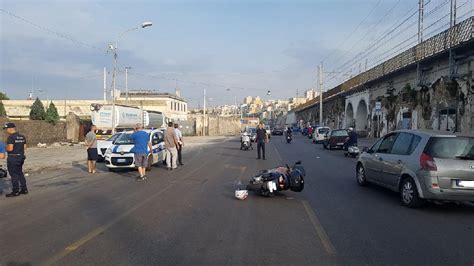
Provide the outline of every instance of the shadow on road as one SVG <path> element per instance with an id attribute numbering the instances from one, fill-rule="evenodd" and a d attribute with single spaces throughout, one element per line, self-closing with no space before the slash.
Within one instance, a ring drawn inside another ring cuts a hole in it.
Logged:
<path id="1" fill-rule="evenodd" d="M 3 195 L 3 191 L 7 191 L 11 187 L 11 183 L 10 179 L 4 178 L 0 178 L 0 195 Z"/>
<path id="2" fill-rule="evenodd" d="M 464 203 L 456 203 L 452 202 L 440 203 L 436 203 L 428 201 L 423 207 L 417 210 L 413 209 L 413 211 L 421 211 L 426 213 L 430 213 L 445 214 L 448 212 L 466 215 L 470 216 L 474 215 L 474 204 Z M 398 193 L 388 189 L 370 183 L 367 187 L 361 188 L 367 190 L 363 192 L 366 193 L 377 194 L 370 197 L 375 197 L 385 201 L 387 203 L 389 203 L 394 206 L 398 206 L 401 208 L 407 208 L 402 206 L 400 202 L 400 197 Z"/>

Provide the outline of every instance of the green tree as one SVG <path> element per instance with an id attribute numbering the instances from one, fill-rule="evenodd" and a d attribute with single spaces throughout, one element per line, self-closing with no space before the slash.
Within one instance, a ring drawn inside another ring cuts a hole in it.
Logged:
<path id="1" fill-rule="evenodd" d="M 0 100 L 0 117 L 6 117 L 7 115 L 3 102 Z"/>
<path id="2" fill-rule="evenodd" d="M 54 104 L 55 103 L 51 102 L 46 112 L 46 118 L 45 120 L 49 123 L 50 123 L 54 125 L 59 121 L 59 115 L 57 109 Z"/>
<path id="3" fill-rule="evenodd" d="M 42 103 L 37 97 L 35 101 L 31 107 L 30 114 L 29 116 L 31 120 L 45 120 L 46 116 L 45 108 L 44 107 Z"/>
<path id="4" fill-rule="evenodd" d="M 0 93 L 0 100 L 11 100 L 9 98 L 5 93 L 1 92 Z"/>

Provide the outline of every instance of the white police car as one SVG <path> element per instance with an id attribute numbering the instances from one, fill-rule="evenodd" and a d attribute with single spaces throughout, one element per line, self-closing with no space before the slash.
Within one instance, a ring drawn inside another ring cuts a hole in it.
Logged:
<path id="1" fill-rule="evenodd" d="M 105 140 L 97 140 L 98 161 L 99 162 L 104 162 L 105 160 L 105 156 L 107 149 L 111 147 L 113 144 L 113 143 L 121 133 L 117 133 Z"/>
<path id="2" fill-rule="evenodd" d="M 127 131 L 121 133 L 115 140 L 112 146 L 108 148 L 105 154 L 105 163 L 110 172 L 116 169 L 135 168 L 134 159 L 134 155 L 131 151 L 134 145 L 133 141 L 130 137 L 133 133 L 133 131 Z M 164 129 L 156 129 L 152 130 L 143 130 L 150 135 L 150 140 L 153 149 L 151 153 L 148 158 L 148 164 L 147 171 L 151 170 L 151 167 L 156 164 L 163 161 L 165 156 L 164 143 Z"/>

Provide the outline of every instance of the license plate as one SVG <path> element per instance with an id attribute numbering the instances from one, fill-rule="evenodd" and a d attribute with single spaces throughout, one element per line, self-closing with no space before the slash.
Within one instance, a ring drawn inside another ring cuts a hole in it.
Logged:
<path id="1" fill-rule="evenodd" d="M 343 143 L 337 143 L 338 146 L 343 146 L 345 144 Z"/>
<path id="2" fill-rule="evenodd" d="M 461 187 L 465 187 L 474 188 L 474 181 L 458 181 L 458 186 Z"/>
<path id="3" fill-rule="evenodd" d="M 126 159 L 117 159 L 117 162 L 120 163 L 125 163 L 126 161 Z"/>

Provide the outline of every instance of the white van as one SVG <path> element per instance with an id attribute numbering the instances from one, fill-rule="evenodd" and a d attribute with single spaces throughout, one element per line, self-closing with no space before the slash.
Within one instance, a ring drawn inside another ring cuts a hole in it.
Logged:
<path id="1" fill-rule="evenodd" d="M 121 133 L 115 140 L 112 146 L 108 148 L 105 154 L 105 163 L 110 172 L 116 169 L 132 168 L 136 168 L 134 161 L 134 155 L 131 151 L 134 145 L 133 140 L 129 138 L 134 131 L 126 131 Z M 151 167 L 156 164 L 163 161 L 165 157 L 164 142 L 164 129 L 155 129 L 153 130 L 143 130 L 148 133 L 150 137 L 150 141 L 152 144 L 152 151 L 148 158 L 148 164 L 147 171 L 151 170 Z"/>
<path id="2" fill-rule="evenodd" d="M 314 129 L 313 136 L 313 143 L 321 143 L 324 141 L 324 137 L 326 133 L 328 133 L 331 129 L 328 127 L 317 127 Z"/>

